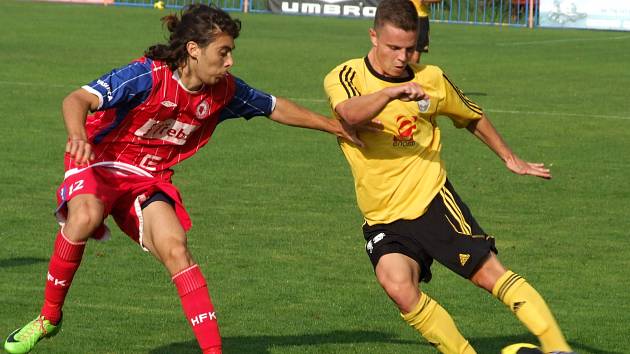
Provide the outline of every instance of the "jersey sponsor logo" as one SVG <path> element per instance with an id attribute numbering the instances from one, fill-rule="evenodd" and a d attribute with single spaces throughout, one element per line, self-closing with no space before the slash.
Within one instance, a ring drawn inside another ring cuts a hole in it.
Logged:
<path id="1" fill-rule="evenodd" d="M 196 117 L 201 120 L 207 118 L 209 114 L 210 108 L 209 103 L 205 100 L 204 100 L 197 106 L 196 111 Z"/>
<path id="2" fill-rule="evenodd" d="M 217 319 L 216 314 L 215 312 L 204 312 L 190 319 L 191 324 L 193 327 L 201 324 L 208 320 L 215 320 Z"/>
<path id="3" fill-rule="evenodd" d="M 162 101 L 161 104 L 162 105 L 165 107 L 170 108 L 177 107 L 177 104 L 173 102 L 166 100 L 164 101 Z"/>
<path id="4" fill-rule="evenodd" d="M 141 161 L 139 165 L 141 167 L 149 171 L 156 171 L 159 163 L 162 159 L 162 157 L 154 155 L 148 154 L 146 154 Z"/>
<path id="5" fill-rule="evenodd" d="M 416 143 L 413 138 L 414 133 L 417 129 L 416 123 L 417 117 L 413 116 L 409 117 L 403 116 L 398 116 L 396 119 L 398 130 L 397 134 L 393 138 L 393 146 L 406 147 L 416 146 Z"/>
<path id="6" fill-rule="evenodd" d="M 173 119 L 170 119 L 162 121 L 157 121 L 153 119 L 149 119 L 146 123 L 135 132 L 134 135 L 147 139 L 158 139 L 170 142 L 179 145 L 184 145 L 192 132 L 196 130 L 199 126 L 184 123 Z"/>
<path id="7" fill-rule="evenodd" d="M 430 106 L 430 99 L 422 99 L 424 100 L 417 101 L 418 106 L 421 113 L 426 113 L 428 110 Z"/>

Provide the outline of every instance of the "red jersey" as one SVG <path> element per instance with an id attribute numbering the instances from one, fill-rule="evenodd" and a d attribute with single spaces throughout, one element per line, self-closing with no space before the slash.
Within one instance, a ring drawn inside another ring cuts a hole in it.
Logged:
<path id="1" fill-rule="evenodd" d="M 268 116 L 273 110 L 276 101 L 273 96 L 249 87 L 246 83 L 228 73 L 216 85 L 204 86 L 194 93 L 184 87 L 176 71 L 171 71 L 166 63 L 143 57 L 122 68 L 116 69 L 82 88 L 99 97 L 100 104 L 98 110 L 87 118 L 86 127 L 89 141 L 93 147 L 95 158 L 91 165 L 119 168 L 137 174 L 149 175 L 168 181 L 173 173 L 171 167 L 193 155 L 208 142 L 217 125 L 223 120 L 238 117 Z M 69 161 L 65 169 L 75 168 Z"/>

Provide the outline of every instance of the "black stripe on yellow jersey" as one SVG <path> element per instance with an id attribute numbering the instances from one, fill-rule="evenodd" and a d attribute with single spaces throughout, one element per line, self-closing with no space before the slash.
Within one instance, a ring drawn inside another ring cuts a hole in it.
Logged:
<path id="1" fill-rule="evenodd" d="M 448 82 L 466 105 L 469 108 L 476 113 L 481 115 L 483 113 L 482 109 L 466 96 L 445 74 L 443 74 L 444 79 Z"/>
<path id="2" fill-rule="evenodd" d="M 349 98 L 361 95 L 359 91 L 356 89 L 352 83 L 352 81 L 355 77 L 356 73 L 351 67 L 344 66 L 339 73 L 339 80 L 346 92 L 348 97 Z"/>

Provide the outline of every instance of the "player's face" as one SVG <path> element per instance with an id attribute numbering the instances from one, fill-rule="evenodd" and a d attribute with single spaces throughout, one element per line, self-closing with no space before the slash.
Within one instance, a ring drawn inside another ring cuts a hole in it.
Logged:
<path id="1" fill-rule="evenodd" d="M 217 34 L 215 40 L 205 47 L 200 49 L 196 58 L 197 58 L 196 73 L 199 79 L 206 85 L 214 85 L 225 75 L 234 63 L 232 55 L 232 52 L 235 47 L 233 38 L 229 35 L 221 32 Z"/>
<path id="2" fill-rule="evenodd" d="M 410 61 L 416 47 L 417 35 L 417 31 L 406 31 L 396 27 L 386 22 L 384 25 L 377 29 L 370 29 L 370 35 L 373 46 L 373 58 L 375 62 L 371 63 L 380 74 L 390 77 L 403 77 L 406 73 L 405 68 Z"/>

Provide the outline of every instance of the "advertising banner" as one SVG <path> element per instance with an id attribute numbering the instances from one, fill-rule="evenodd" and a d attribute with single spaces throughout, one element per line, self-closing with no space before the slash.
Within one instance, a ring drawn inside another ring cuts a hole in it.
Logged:
<path id="1" fill-rule="evenodd" d="M 269 0 L 269 8 L 273 13 L 290 14 L 310 15 L 333 16 L 351 17 L 360 18 L 373 18 L 379 1 L 377 0 Z"/>
<path id="2" fill-rule="evenodd" d="M 630 31 L 630 1 L 626 0 L 540 0 L 539 15 L 539 23 L 541 27 L 580 28 L 592 29 L 621 30 Z"/>

